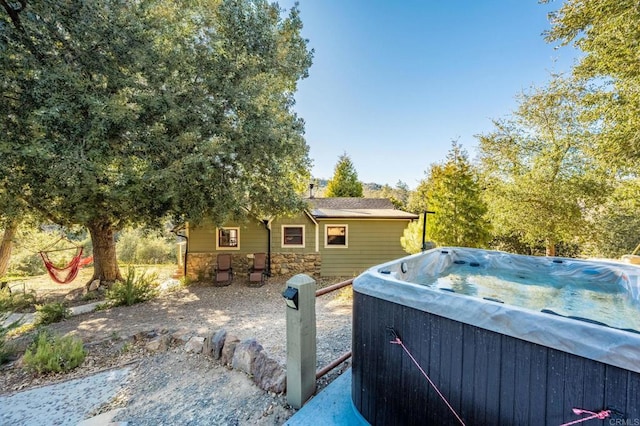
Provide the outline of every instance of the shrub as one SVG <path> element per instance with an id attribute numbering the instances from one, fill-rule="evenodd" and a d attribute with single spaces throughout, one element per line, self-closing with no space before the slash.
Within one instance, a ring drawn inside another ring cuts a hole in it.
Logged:
<path id="1" fill-rule="evenodd" d="M 42 305 L 36 305 L 36 325 L 45 325 L 61 321 L 67 318 L 71 315 L 71 310 L 59 302 L 55 302 Z"/>
<path id="2" fill-rule="evenodd" d="M 151 299 L 157 295 L 157 274 L 147 275 L 144 271 L 140 276 L 136 276 L 135 268 L 129 266 L 125 280 L 114 284 L 105 294 L 110 306 L 130 306 Z"/>
<path id="3" fill-rule="evenodd" d="M 40 373 L 57 372 L 67 371 L 77 367 L 83 362 L 86 354 L 81 340 L 72 336 L 59 337 L 52 334 L 45 330 L 41 330 L 36 336 L 33 343 L 27 350 L 23 358 L 24 367 L 28 370 Z"/>
<path id="4" fill-rule="evenodd" d="M 11 330 L 19 326 L 19 321 L 16 321 L 6 326 L 3 325 L 8 318 L 8 314 L 4 314 L 0 314 L 0 364 L 4 364 L 8 360 L 12 354 L 12 351 L 7 347 L 6 343 L 7 335 Z"/>
<path id="5" fill-rule="evenodd" d="M 7 312 L 22 311 L 34 305 L 36 301 L 35 291 L 28 292 L 12 293 L 8 287 L 6 287 L 0 290 L 0 313 Z"/>

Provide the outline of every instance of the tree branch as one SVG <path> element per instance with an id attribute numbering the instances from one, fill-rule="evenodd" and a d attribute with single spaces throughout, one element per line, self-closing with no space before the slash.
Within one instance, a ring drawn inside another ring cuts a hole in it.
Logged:
<path id="1" fill-rule="evenodd" d="M 21 7 L 17 8 L 12 7 L 12 5 L 8 4 L 6 0 L 0 0 L 0 5 L 5 9 L 12 21 L 15 28 L 22 32 L 24 32 L 21 22 L 19 14 L 26 6 L 26 0 L 19 0 L 20 6 Z"/>

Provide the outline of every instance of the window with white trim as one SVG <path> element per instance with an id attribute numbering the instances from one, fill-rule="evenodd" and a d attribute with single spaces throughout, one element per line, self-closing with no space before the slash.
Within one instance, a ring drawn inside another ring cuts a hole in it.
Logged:
<path id="1" fill-rule="evenodd" d="M 236 227 L 226 227 L 224 228 L 217 228 L 216 247 L 217 250 L 240 250 L 240 229 Z"/>
<path id="2" fill-rule="evenodd" d="M 348 247 L 348 225 L 335 225 L 325 225 L 325 248 L 336 247 Z"/>
<path id="3" fill-rule="evenodd" d="M 305 235 L 305 225 L 282 225 L 282 248 L 305 248 L 304 234 Z"/>

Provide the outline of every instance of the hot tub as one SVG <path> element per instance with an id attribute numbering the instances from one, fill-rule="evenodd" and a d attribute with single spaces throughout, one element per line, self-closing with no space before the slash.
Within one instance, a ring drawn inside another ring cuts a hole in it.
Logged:
<path id="1" fill-rule="evenodd" d="M 640 267 L 621 263 L 513 255 L 501 252 L 452 247 L 435 249 L 371 268 L 354 280 L 352 398 L 355 408 L 371 425 L 460 424 L 453 411 L 468 425 L 558 425 L 589 416 L 572 412 L 576 408 L 598 413 L 609 410 L 607 420 L 590 420 L 587 424 L 613 424 L 640 425 Z M 397 344 L 392 343 L 394 332 L 399 337 L 415 361 Z M 421 367 L 443 396 L 438 395 L 415 364 Z"/>

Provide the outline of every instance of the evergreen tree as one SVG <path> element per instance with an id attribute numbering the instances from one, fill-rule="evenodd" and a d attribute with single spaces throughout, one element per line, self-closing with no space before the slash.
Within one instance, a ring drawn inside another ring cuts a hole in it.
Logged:
<path id="1" fill-rule="evenodd" d="M 432 165 L 426 178 L 419 186 L 412 200 L 411 208 L 414 213 L 420 214 L 427 210 L 436 213 L 427 217 L 427 238 L 440 245 L 471 247 L 484 247 L 490 239 L 489 224 L 486 218 L 487 207 L 483 201 L 477 173 L 469 162 L 467 152 L 454 140 L 444 163 Z M 407 228 L 401 241 L 406 251 L 415 252 L 417 245 L 421 247 L 422 221 Z M 425 198 L 419 199 L 419 194 Z"/>
<path id="2" fill-rule="evenodd" d="M 344 154 L 339 157 L 339 160 L 334 169 L 334 175 L 329 181 L 325 193 L 325 197 L 363 197 L 363 188 L 362 183 L 358 180 L 358 176 L 354 166 L 351 160 L 345 152 Z"/>

